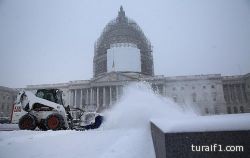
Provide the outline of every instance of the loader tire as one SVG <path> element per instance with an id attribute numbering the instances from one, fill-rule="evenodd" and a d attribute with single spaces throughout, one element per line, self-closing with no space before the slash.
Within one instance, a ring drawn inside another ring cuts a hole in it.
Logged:
<path id="1" fill-rule="evenodd" d="M 26 114 L 20 118 L 19 121 L 18 126 L 19 124 L 19 129 L 24 130 L 34 130 L 36 127 L 36 121 L 37 123 L 36 117 L 30 114 Z"/>
<path id="2" fill-rule="evenodd" d="M 49 130 L 59 130 L 64 128 L 65 127 L 65 123 L 63 118 L 60 114 L 54 113 L 56 114 L 52 114 L 47 117 L 45 121 L 45 127 Z"/>
<path id="3" fill-rule="evenodd" d="M 46 126 L 45 125 L 45 120 L 42 119 L 38 125 L 37 126 L 40 130 L 44 131 L 48 130 Z"/>

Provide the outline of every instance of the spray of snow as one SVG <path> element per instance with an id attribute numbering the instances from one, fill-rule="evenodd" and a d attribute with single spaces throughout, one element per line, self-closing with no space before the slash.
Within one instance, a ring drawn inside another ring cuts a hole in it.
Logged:
<path id="1" fill-rule="evenodd" d="M 111 157 L 128 158 L 126 157 L 133 158 L 141 157 L 148 158 L 154 158 L 155 154 L 149 127 L 150 127 L 150 120 L 158 118 L 172 119 L 188 117 L 196 117 L 197 115 L 188 105 L 184 106 L 178 105 L 168 98 L 162 97 L 156 94 L 152 91 L 151 86 L 145 83 L 135 83 L 128 86 L 124 89 L 123 96 L 117 104 L 109 110 L 104 113 L 105 121 L 101 129 L 105 131 L 113 130 L 122 131 L 126 131 L 126 135 L 122 137 L 114 144 L 109 147 L 106 152 L 102 154 L 101 158 Z"/>
<path id="2" fill-rule="evenodd" d="M 192 116 L 196 116 L 195 110 L 190 107 L 192 106 L 184 105 L 179 105 L 175 103 L 170 99 L 165 97 L 161 97 L 161 96 L 154 93 L 149 85 L 145 83 L 135 83 L 128 86 L 124 89 L 124 94 L 120 101 L 110 110 L 105 112 L 105 121 L 103 125 L 103 129 L 126 128 L 124 129 L 135 128 L 142 128 L 149 127 L 150 119 L 162 118 L 166 118 L 170 119 L 187 117 Z"/>

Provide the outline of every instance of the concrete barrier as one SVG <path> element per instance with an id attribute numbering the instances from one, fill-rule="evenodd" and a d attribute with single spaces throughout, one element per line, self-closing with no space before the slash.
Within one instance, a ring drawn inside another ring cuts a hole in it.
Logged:
<path id="1" fill-rule="evenodd" d="M 174 132 L 163 129 L 155 123 L 151 121 L 151 131 L 155 152 L 157 158 L 250 158 L 250 130 L 236 130 L 228 131 L 230 130 L 222 131 L 192 131 L 190 132 L 186 131 L 182 132 L 174 131 Z M 248 120 L 248 121 L 250 125 L 250 120 Z"/>

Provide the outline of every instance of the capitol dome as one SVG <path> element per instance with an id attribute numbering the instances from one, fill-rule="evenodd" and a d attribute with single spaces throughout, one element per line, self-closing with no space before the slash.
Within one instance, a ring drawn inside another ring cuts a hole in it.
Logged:
<path id="1" fill-rule="evenodd" d="M 124 73 L 139 73 L 145 75 L 153 76 L 154 74 L 153 58 L 152 53 L 152 49 L 151 44 L 135 21 L 132 20 L 126 17 L 123 9 L 121 5 L 121 7 L 117 17 L 106 25 L 101 35 L 98 39 L 95 44 L 95 52 L 93 62 L 93 69 L 94 77 L 100 76 L 104 74 L 112 71 L 116 71 Z"/>

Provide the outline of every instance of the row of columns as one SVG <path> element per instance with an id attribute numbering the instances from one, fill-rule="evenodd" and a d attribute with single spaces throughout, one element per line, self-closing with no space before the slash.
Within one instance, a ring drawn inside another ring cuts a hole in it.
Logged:
<path id="1" fill-rule="evenodd" d="M 69 95 L 69 105 L 74 106 L 72 107 L 82 108 L 95 107 L 96 109 L 105 108 L 114 104 L 116 100 L 118 100 L 122 94 L 123 86 L 121 85 L 115 85 L 113 86 L 107 86 L 93 87 L 87 88 L 71 89 Z M 165 86 L 160 84 L 161 85 L 155 85 L 156 90 L 160 95 L 160 91 L 164 96 L 166 94 L 165 90 L 166 92 Z M 162 86 L 161 89 L 162 87 L 161 92 L 159 86 Z"/>
<path id="2" fill-rule="evenodd" d="M 96 109 L 99 109 L 101 105 L 102 107 L 103 108 L 113 105 L 113 103 L 117 100 L 118 100 L 121 95 L 123 87 L 119 85 L 115 86 L 107 86 L 95 87 L 79 89 L 74 89 L 70 90 L 69 97 L 70 102 L 69 103 L 71 106 L 79 108 L 86 108 L 95 106 Z"/>
<path id="3" fill-rule="evenodd" d="M 244 85 L 243 84 L 239 84 L 237 87 L 235 84 L 230 85 L 229 83 L 228 86 L 227 84 L 224 92 L 227 97 L 226 97 L 228 102 L 231 103 L 236 103 L 234 102 L 242 103 L 246 102 L 246 98 L 245 93 L 243 87 L 244 89 Z"/>

